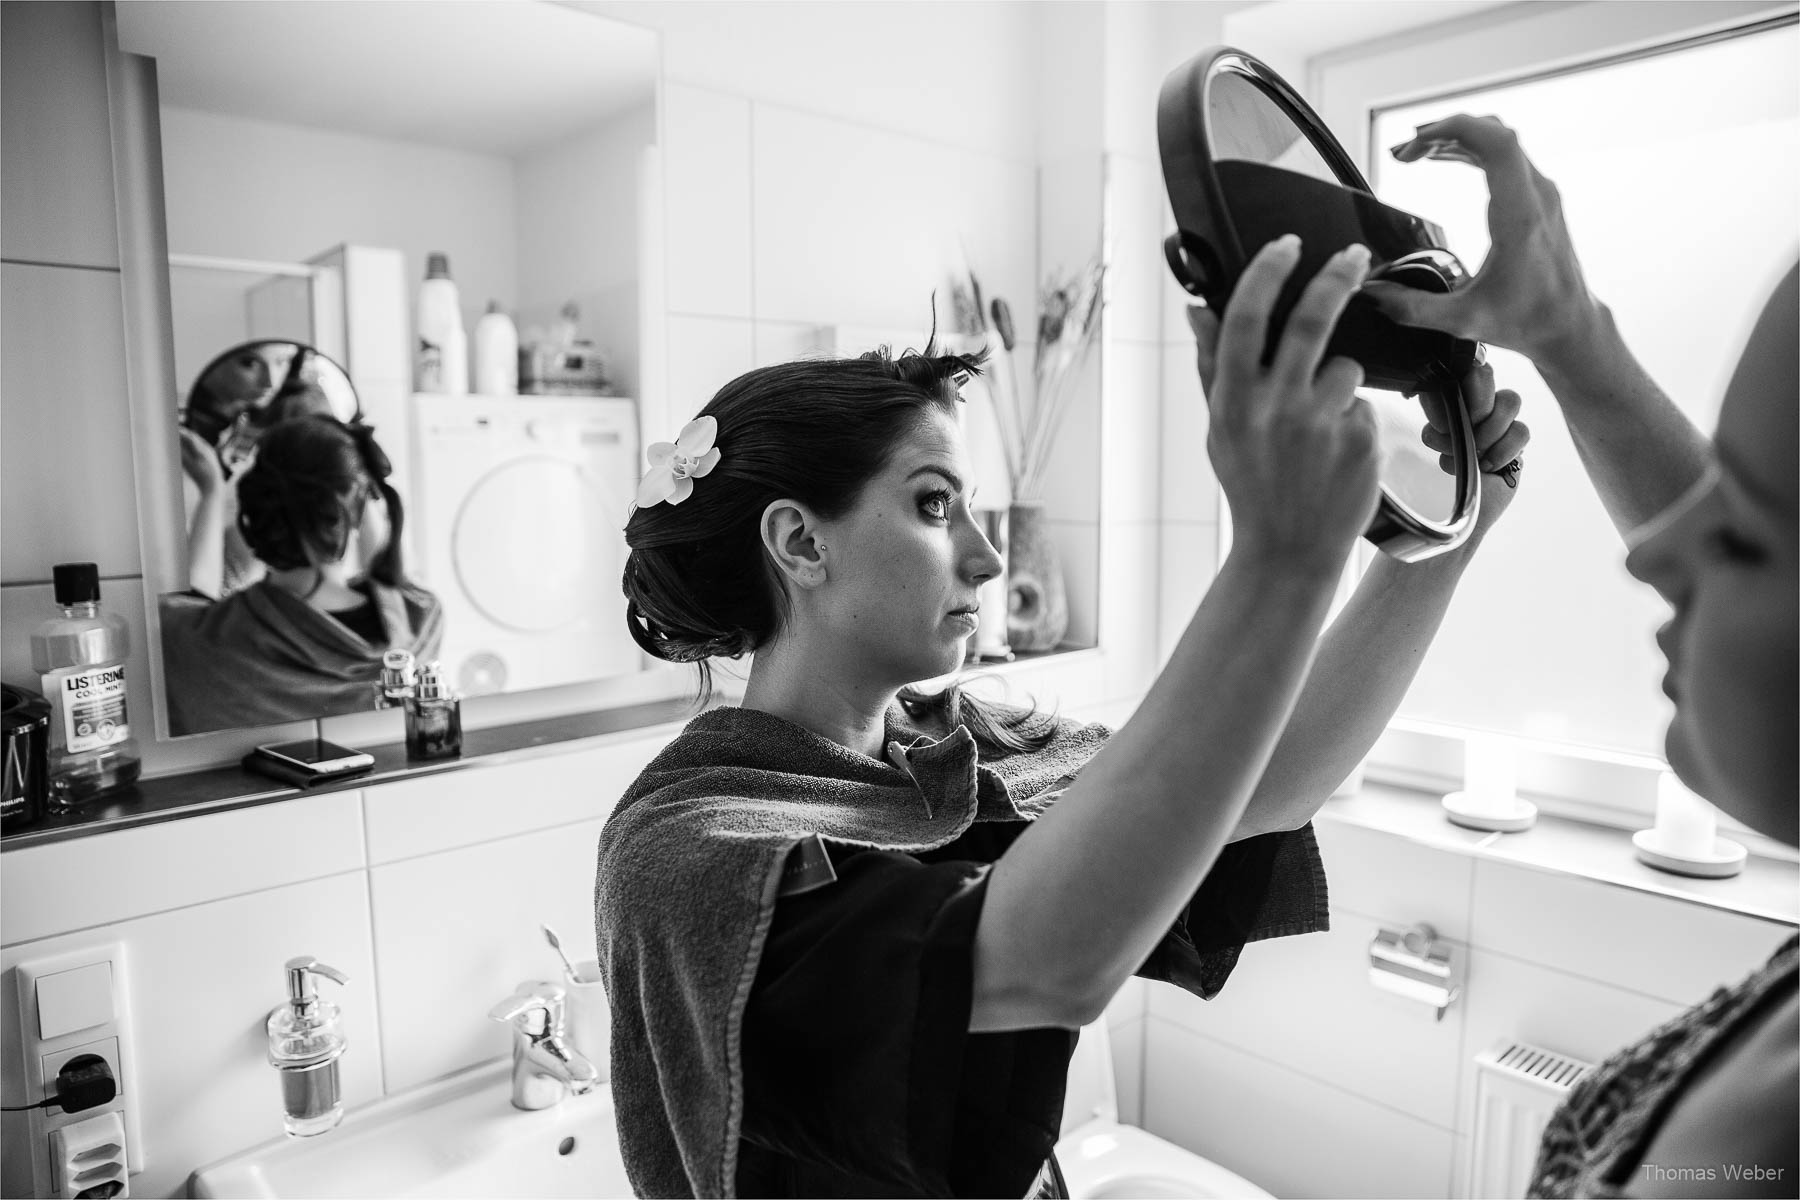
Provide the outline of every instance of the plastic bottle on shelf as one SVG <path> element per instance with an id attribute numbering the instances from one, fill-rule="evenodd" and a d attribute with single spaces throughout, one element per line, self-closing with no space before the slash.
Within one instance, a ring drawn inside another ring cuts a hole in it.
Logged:
<path id="1" fill-rule="evenodd" d="M 98 570 L 95 563 L 64 563 L 53 567 L 54 597 L 63 613 L 40 624 L 30 637 L 32 662 L 51 710 L 46 768 L 49 805 L 60 810 L 75 807 L 136 781 L 141 768 L 138 740 L 132 736 L 127 713 L 126 660 L 129 649 L 129 629 L 121 615 L 101 611 Z"/>
<path id="2" fill-rule="evenodd" d="M 429 254 L 426 278 L 418 292 L 416 318 L 418 343 L 415 367 L 415 390 L 419 392 L 463 395 L 468 393 L 468 345 L 462 322 L 459 292 L 449 273 L 447 253 Z"/>
<path id="3" fill-rule="evenodd" d="M 486 313 L 476 323 L 474 341 L 474 390 L 481 395 L 512 396 L 518 393 L 519 371 L 519 337 L 513 321 L 502 310 L 498 300 L 490 300 Z"/>

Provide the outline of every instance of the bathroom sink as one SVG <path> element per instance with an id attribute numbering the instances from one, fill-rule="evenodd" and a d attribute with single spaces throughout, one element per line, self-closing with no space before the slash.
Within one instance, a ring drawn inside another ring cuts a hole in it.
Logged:
<path id="1" fill-rule="evenodd" d="M 538 1112 L 515 1109 L 510 1102 L 510 1060 L 502 1058 L 348 1111 L 338 1128 L 317 1137 L 275 1139 L 195 1170 L 189 1181 L 189 1194 L 196 1197 L 629 1197 L 632 1193 L 619 1155 L 610 1089 L 605 1086 Z"/>

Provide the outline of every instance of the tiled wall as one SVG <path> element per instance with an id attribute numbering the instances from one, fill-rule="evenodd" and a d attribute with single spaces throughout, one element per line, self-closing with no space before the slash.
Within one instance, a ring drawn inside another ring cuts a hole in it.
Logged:
<path id="1" fill-rule="evenodd" d="M 1454 829 L 1431 812 L 1409 838 L 1339 820 L 1328 810 L 1316 824 L 1331 883 L 1331 932 L 1250 946 L 1223 994 L 1208 1004 L 1172 989 L 1152 989 L 1145 1046 L 1144 1124 L 1148 1129 L 1215 1160 L 1283 1197 L 1459 1196 L 1473 1127 L 1474 1056 L 1506 1038 L 1595 1062 L 1760 964 L 1793 930 L 1790 926 L 1467 852 L 1480 835 Z M 1463 994 L 1439 1021 L 1424 1004 L 1378 990 L 1370 984 L 1368 948 L 1381 928 L 1403 930 L 1428 922 L 1464 964 Z"/>

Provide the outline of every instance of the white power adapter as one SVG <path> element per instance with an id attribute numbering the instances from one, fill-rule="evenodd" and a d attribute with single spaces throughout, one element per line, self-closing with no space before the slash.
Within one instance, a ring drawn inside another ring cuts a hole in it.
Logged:
<path id="1" fill-rule="evenodd" d="M 125 1129 L 121 1113 L 109 1111 L 50 1131 L 51 1167 L 54 1195 L 65 1200 L 74 1200 L 79 1197 L 129 1197 Z"/>

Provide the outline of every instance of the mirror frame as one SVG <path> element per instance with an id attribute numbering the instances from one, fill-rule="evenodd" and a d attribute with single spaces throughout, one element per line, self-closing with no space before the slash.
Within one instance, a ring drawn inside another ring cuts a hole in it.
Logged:
<path id="1" fill-rule="evenodd" d="M 1220 313 L 1248 260 L 1215 170 L 1207 114 L 1208 89 L 1220 74 L 1239 74 L 1280 109 L 1337 176 L 1339 186 L 1373 196 L 1372 189 L 1345 150 L 1303 98 L 1266 64 L 1233 47 L 1216 46 L 1202 52 L 1168 75 L 1159 94 L 1157 122 L 1163 178 L 1184 178 L 1191 186 L 1165 188 L 1177 229 L 1164 240 L 1168 269 L 1182 287 Z M 1377 511 L 1363 536 L 1386 554 L 1404 561 L 1419 561 L 1460 547 L 1473 532 L 1480 505 L 1480 463 L 1458 373 L 1436 362 L 1431 373 L 1453 418 L 1454 503 L 1449 521 L 1425 521 L 1383 486 Z M 1448 286 L 1460 275 L 1460 265 L 1445 251 L 1422 250 L 1390 264 L 1390 272 L 1420 273 Z M 1445 347 L 1474 344 L 1433 334 Z M 1217 247 L 1200 230 L 1219 235 Z M 1429 223 L 1410 218 L 1421 229 Z"/>

